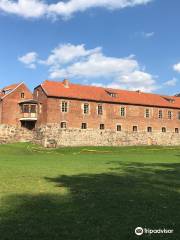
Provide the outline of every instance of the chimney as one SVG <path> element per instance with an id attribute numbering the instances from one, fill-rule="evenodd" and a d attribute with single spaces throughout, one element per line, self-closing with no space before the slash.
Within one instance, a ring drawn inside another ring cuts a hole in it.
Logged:
<path id="1" fill-rule="evenodd" d="M 64 79 L 63 82 L 65 88 L 69 88 L 69 80 L 68 79 Z"/>

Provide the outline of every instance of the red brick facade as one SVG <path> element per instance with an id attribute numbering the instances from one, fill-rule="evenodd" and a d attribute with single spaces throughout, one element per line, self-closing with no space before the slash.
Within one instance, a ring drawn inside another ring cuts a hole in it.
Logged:
<path id="1" fill-rule="evenodd" d="M 5 124 L 9 125 L 20 126 L 21 124 L 20 120 L 22 116 L 21 110 L 20 107 L 20 102 L 25 100 L 32 99 L 32 94 L 31 92 L 24 83 L 18 83 L 20 84 L 16 84 L 3 88 L 0 92 L 0 124 Z"/>
<path id="2" fill-rule="evenodd" d="M 179 133 L 180 127 L 180 98 L 176 97 L 168 97 L 152 94 L 146 94 L 142 93 L 142 101 L 146 102 L 145 95 L 147 98 L 147 105 L 143 103 L 144 107 L 142 104 L 124 103 L 116 100 L 115 96 L 115 102 L 111 101 L 107 102 L 107 98 L 103 103 L 103 99 L 100 101 L 89 99 L 88 93 L 86 99 L 80 99 L 73 97 L 63 96 L 67 93 L 60 91 L 58 96 L 53 96 L 49 96 L 48 89 L 42 84 L 35 89 L 34 93 L 34 97 L 41 105 L 41 112 L 38 117 L 37 126 L 48 124 L 56 124 L 63 125 L 60 127 L 71 129 L 81 129 L 82 127 L 82 123 L 87 123 L 83 127 L 87 127 L 89 129 L 97 129 L 106 130 L 106 129 L 118 131 L 129 131 L 127 132 L 140 131 L 148 132 L 155 131 L 162 132 L 162 131 Z M 154 96 L 160 99 L 162 98 L 162 102 L 156 102 L 156 106 L 150 105 L 149 100 L 150 96 Z M 88 113 L 84 113 L 84 104 L 88 104 Z M 63 110 L 62 107 L 63 102 L 68 103 L 65 104 L 67 109 Z M 139 97 L 136 101 L 141 101 L 141 93 L 138 93 Z M 95 93 L 96 95 L 96 87 L 93 87 Z M 66 91 L 66 85 L 63 90 Z M 62 92 L 62 97 L 59 96 Z M 117 90 L 114 91 L 118 94 Z M 98 111 L 98 105 L 99 107 L 99 114 Z M 166 100 L 167 102 L 167 108 L 166 105 Z M 53 82 L 51 82 L 52 86 Z M 71 88 L 70 84 L 69 88 Z"/>
<path id="3" fill-rule="evenodd" d="M 59 128 L 74 129 L 80 129 L 109 130 L 127 132 L 165 132 L 178 133 L 180 130 L 180 97 L 161 96 L 154 94 L 147 94 L 138 92 L 118 90 L 72 84 L 66 80 L 63 82 L 58 82 L 46 81 L 39 86 L 35 88 L 33 95 L 31 93 L 24 83 L 12 85 L 1 90 L 0 95 L 0 124 L 15 125 L 15 126 L 34 127 L 27 124 L 32 123 L 37 127 L 49 124 L 59 124 Z"/>

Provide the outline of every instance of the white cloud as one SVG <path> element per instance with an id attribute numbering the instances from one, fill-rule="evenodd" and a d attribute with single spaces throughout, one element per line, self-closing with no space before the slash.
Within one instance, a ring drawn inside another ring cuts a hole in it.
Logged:
<path id="1" fill-rule="evenodd" d="M 171 87 L 176 86 L 178 80 L 175 78 L 174 78 L 170 80 L 165 82 L 164 85 Z"/>
<path id="2" fill-rule="evenodd" d="M 150 38 L 154 36 L 156 34 L 153 32 L 142 32 L 143 37 L 148 38 Z"/>
<path id="3" fill-rule="evenodd" d="M 47 12 L 47 8 L 48 6 L 41 1 L 39 0 L 20 0 L 16 1 L 4 0 L 0 0 L 0 11 L 7 13 L 18 15 L 27 18 L 35 18 L 42 17 Z"/>
<path id="4" fill-rule="evenodd" d="M 107 57 L 101 52 L 97 52 L 99 53 L 93 53 L 85 58 L 78 60 L 80 61 L 75 61 L 75 62 L 60 70 L 66 75 L 69 77 L 89 77 L 93 78 L 102 77 L 106 78 L 111 77 L 116 77 L 120 75 L 118 74 L 122 74 L 128 72 L 133 71 L 133 69 L 138 68 L 138 64 L 137 61 L 131 58 L 119 58 Z M 61 77 L 63 76 L 58 76 Z"/>
<path id="5" fill-rule="evenodd" d="M 18 58 L 18 60 L 26 65 L 26 67 L 33 69 L 37 68 L 36 67 L 36 63 L 38 58 L 38 54 L 35 52 L 30 52 Z"/>
<path id="6" fill-rule="evenodd" d="M 156 84 L 156 82 L 151 74 L 139 70 L 135 70 L 135 71 L 128 73 L 125 74 L 119 77 L 120 78 L 116 80 L 112 83 L 107 85 L 108 87 L 115 88 L 120 88 L 129 90 L 138 90 L 146 92 L 151 92 L 159 88 Z"/>
<path id="7" fill-rule="evenodd" d="M 105 83 L 102 82 L 107 82 L 106 86 L 108 87 L 128 89 L 135 90 L 139 90 L 151 92 L 157 88 L 155 77 L 145 71 L 144 67 L 140 65 L 133 55 L 123 58 L 105 56 L 103 52 L 101 46 L 93 49 L 86 49 L 84 44 L 81 45 L 63 44 L 52 50 L 50 55 L 44 60 L 38 58 L 36 53 L 29 53 L 18 59 L 26 65 L 33 64 L 44 65 L 48 67 L 49 74 L 49 78 L 54 79 L 61 79 L 65 78 L 76 79 L 80 79 L 83 81 L 90 81 L 97 85 Z M 102 80 L 98 83 L 97 79 Z"/>
<path id="8" fill-rule="evenodd" d="M 176 72 L 180 73 L 180 62 L 176 64 L 173 66 L 173 68 Z"/>
<path id="9" fill-rule="evenodd" d="M 55 3 L 48 4 L 47 2 L 40 0 L 20 0 L 16 1 L 12 0 L 0 0 L 0 11 L 7 13 L 14 14 L 27 18 L 37 18 L 45 16 L 51 16 L 55 17 L 59 16 L 62 17 L 67 18 L 71 16 L 75 13 L 77 12 L 84 11 L 91 8 L 100 7 L 113 10 L 116 9 L 120 9 L 128 7 L 133 7 L 137 5 L 143 5 L 148 3 L 152 1 L 153 0 L 89 0 L 91 1 L 83 0 L 71 0 L 64 2 L 66 1 L 58 1 Z"/>
<path id="10" fill-rule="evenodd" d="M 58 48 L 53 49 L 50 55 L 46 61 L 44 61 L 45 64 L 50 65 L 56 65 L 68 63 L 73 61 L 81 57 L 85 57 L 94 53 L 97 53 L 101 51 L 101 47 L 100 49 L 99 47 L 91 50 L 86 50 L 83 44 L 81 45 L 77 45 L 77 46 L 70 44 L 62 44 L 57 47 Z"/>

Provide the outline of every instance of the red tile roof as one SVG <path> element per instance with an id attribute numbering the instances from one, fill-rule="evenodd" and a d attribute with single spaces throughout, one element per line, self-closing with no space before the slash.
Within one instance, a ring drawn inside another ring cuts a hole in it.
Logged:
<path id="1" fill-rule="evenodd" d="M 69 82 L 69 86 L 65 88 L 65 84 L 63 82 L 59 82 L 46 80 L 41 85 L 45 92 L 47 96 L 52 97 L 56 97 L 69 98 L 87 100 L 102 102 L 106 102 L 119 103 L 149 106 L 153 106 L 173 108 L 180 108 L 180 97 L 170 96 L 166 96 L 155 94 L 136 91 L 131 91 L 116 89 L 112 89 L 100 87 L 91 86 L 75 84 Z M 114 93 L 115 96 L 110 96 Z"/>
<path id="2" fill-rule="evenodd" d="M 4 89 L 0 89 L 0 98 L 4 97 L 5 96 L 10 92 L 11 92 L 22 83 L 18 83 L 16 84 L 12 84 L 3 88 Z M 4 92 L 8 91 L 8 92 L 4 94 L 3 91 L 6 91 Z"/>

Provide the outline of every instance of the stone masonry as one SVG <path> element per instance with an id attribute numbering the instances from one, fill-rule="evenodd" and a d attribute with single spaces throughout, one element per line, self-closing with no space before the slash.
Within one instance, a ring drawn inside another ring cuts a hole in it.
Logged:
<path id="1" fill-rule="evenodd" d="M 163 133 L 161 132 L 155 132 L 149 133 L 141 131 L 142 132 L 136 132 L 132 133 L 125 131 L 119 132 L 111 130 L 102 130 L 85 129 L 87 130 L 81 129 L 61 129 L 58 124 L 49 124 L 45 126 L 42 126 L 35 131 L 34 143 L 38 143 L 46 147 L 50 147 L 73 146 L 122 146 L 145 145 L 162 145 L 167 146 L 174 145 L 180 145 L 180 139 L 179 134 L 170 132 Z"/>
<path id="2" fill-rule="evenodd" d="M 0 125 L 0 144 L 8 143 L 23 142 L 32 142 L 34 137 L 34 131 L 31 131 L 25 128 L 18 127 L 9 125 L 1 124 Z"/>

